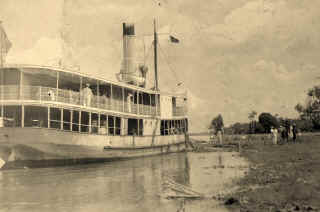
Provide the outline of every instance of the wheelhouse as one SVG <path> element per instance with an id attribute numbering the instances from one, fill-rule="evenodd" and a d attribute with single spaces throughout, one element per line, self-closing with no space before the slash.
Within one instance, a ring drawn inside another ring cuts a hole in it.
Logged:
<path id="1" fill-rule="evenodd" d="M 164 135 L 179 134 L 188 131 L 187 108 L 187 99 L 186 94 L 176 95 L 159 93 L 160 92 L 122 83 L 105 80 L 78 73 L 57 68 L 39 66 L 21 65 L 12 65 L 0 69 L 0 93 L 1 111 L 0 126 L 11 127 L 34 127 L 55 129 L 83 133 L 114 135 L 135 135 L 139 136 L 148 135 Z"/>

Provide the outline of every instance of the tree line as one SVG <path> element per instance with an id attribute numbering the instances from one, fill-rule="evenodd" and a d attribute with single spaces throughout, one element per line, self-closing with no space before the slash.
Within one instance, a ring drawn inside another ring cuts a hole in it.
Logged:
<path id="1" fill-rule="evenodd" d="M 248 122 L 238 122 L 224 128 L 224 134 L 252 134 L 269 133 L 272 126 L 273 127 L 278 128 L 281 126 L 285 126 L 295 124 L 298 129 L 303 132 L 309 132 L 320 131 L 320 86 L 315 86 L 307 92 L 308 101 L 305 105 L 299 104 L 295 105 L 295 110 L 299 113 L 299 117 L 294 119 L 290 119 L 283 117 L 279 116 L 279 114 L 273 114 L 269 112 L 263 112 L 259 114 L 255 111 L 251 111 L 248 115 Z M 213 130 L 224 126 L 223 122 L 223 118 L 221 114 L 213 118 L 210 124 L 209 129 Z"/>

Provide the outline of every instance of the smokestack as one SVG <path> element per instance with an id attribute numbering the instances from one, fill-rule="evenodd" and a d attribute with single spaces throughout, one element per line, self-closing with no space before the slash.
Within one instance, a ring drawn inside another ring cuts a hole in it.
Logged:
<path id="1" fill-rule="evenodd" d="M 130 78 L 130 74 L 132 74 L 136 71 L 134 54 L 135 46 L 135 37 L 134 26 L 133 24 L 129 24 L 123 23 L 123 68 L 121 72 L 122 73 L 122 77 L 124 81 L 131 81 Z"/>
<path id="2" fill-rule="evenodd" d="M 135 47 L 135 33 L 134 24 L 124 23 L 123 24 L 123 60 L 122 67 L 120 71 L 121 79 L 119 77 L 118 79 L 129 84 L 132 84 L 140 86 L 145 86 L 145 81 L 147 69 L 147 67 L 138 67 L 137 61 L 135 55 L 136 48 Z"/>

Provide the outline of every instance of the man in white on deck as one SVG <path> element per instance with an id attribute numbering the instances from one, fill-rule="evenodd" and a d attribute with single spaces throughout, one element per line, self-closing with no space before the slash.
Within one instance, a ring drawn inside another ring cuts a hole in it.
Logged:
<path id="1" fill-rule="evenodd" d="M 131 102 L 132 100 L 131 99 L 133 95 L 129 93 L 127 97 L 127 102 L 128 112 L 131 113 Z"/>
<path id="2" fill-rule="evenodd" d="M 82 90 L 82 94 L 83 104 L 85 106 L 90 106 L 91 104 L 91 99 L 93 95 L 93 94 L 89 86 L 91 85 L 88 83 L 87 83 L 85 88 Z"/>

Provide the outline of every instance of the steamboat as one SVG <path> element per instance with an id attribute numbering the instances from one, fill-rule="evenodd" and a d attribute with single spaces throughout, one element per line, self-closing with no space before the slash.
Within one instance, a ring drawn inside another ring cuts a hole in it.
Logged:
<path id="1" fill-rule="evenodd" d="M 155 87 L 146 89 L 147 66 L 135 63 L 133 45 L 136 37 L 133 24 L 123 23 L 123 61 L 117 82 L 100 78 L 59 67 L 16 64 L 5 64 L 4 57 L 11 45 L 2 26 L 0 26 L 1 42 L 0 93 L 0 169 L 31 167 L 41 167 L 53 165 L 65 165 L 79 163 L 101 162 L 118 160 L 184 151 L 192 145 L 188 141 L 187 92 L 177 94 L 162 92 L 158 87 L 157 53 L 158 37 L 155 22 L 153 38 Z"/>

